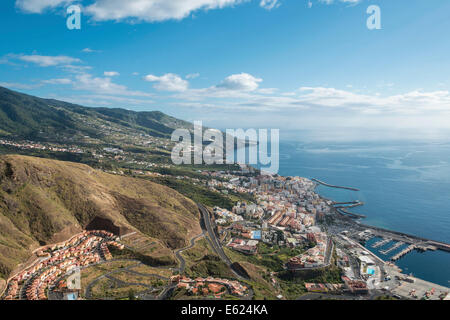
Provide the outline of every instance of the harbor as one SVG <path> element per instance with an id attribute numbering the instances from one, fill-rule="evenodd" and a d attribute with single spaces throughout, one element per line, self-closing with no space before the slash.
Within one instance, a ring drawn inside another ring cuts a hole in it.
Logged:
<path id="1" fill-rule="evenodd" d="M 450 252 L 450 244 L 445 242 L 438 241 L 431 239 L 391 230 L 370 225 L 364 224 L 361 219 L 368 218 L 363 214 L 351 212 L 350 209 L 364 205 L 366 204 L 359 200 L 348 198 L 354 196 L 347 194 L 347 201 L 345 197 L 334 197 L 332 192 L 326 195 L 328 199 L 336 199 L 336 201 L 331 200 L 331 204 L 334 209 L 335 217 L 344 222 L 341 227 L 335 229 L 348 230 L 348 235 L 359 242 L 376 255 L 379 255 L 384 262 L 389 263 L 399 263 L 402 267 L 406 267 L 403 261 L 404 257 L 411 255 L 415 252 L 419 254 L 423 252 L 434 251 Z M 338 190 L 342 189 L 356 191 L 356 188 L 345 187 L 336 189 L 339 186 L 334 186 L 317 179 L 311 179 L 318 184 Z M 404 261 L 412 261 L 409 258 Z"/>
<path id="2" fill-rule="evenodd" d="M 356 231 L 352 236 L 360 241 L 360 242 L 365 243 L 371 239 L 376 238 L 380 239 L 370 245 L 370 248 L 375 249 L 381 248 L 392 242 L 394 242 L 391 246 L 383 250 L 379 250 L 379 253 L 387 256 L 403 246 L 408 245 L 407 247 L 394 255 L 389 260 L 394 262 L 400 259 L 409 253 L 415 250 L 420 252 L 441 250 L 448 252 L 449 245 L 448 244 L 418 237 L 384 229 L 364 225 L 365 229 L 362 231 Z M 356 224 L 361 227 L 361 224 Z"/>

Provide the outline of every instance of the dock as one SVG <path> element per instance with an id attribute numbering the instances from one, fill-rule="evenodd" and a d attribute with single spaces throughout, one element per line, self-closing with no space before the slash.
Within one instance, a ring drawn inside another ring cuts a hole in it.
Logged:
<path id="1" fill-rule="evenodd" d="M 391 241 L 393 240 L 389 238 L 385 238 L 387 239 L 382 239 L 378 241 L 371 245 L 373 246 L 370 247 L 374 248 L 378 248 L 381 247 L 385 245 Z"/>
<path id="2" fill-rule="evenodd" d="M 340 186 L 333 185 L 329 184 L 317 179 L 313 178 L 311 180 L 315 182 L 328 187 L 341 189 L 345 189 L 353 191 L 360 191 L 359 189 L 350 187 Z"/>
<path id="3" fill-rule="evenodd" d="M 349 205 L 361 203 L 362 205 L 363 203 L 358 200 L 354 201 L 342 202 L 333 202 L 332 205 Z"/>
<path id="4" fill-rule="evenodd" d="M 359 206 L 363 206 L 364 204 L 364 202 L 358 201 L 353 201 L 349 202 L 335 202 L 331 205 L 335 206 L 336 209 L 347 209 L 354 208 Z"/>
<path id="5" fill-rule="evenodd" d="M 405 244 L 404 242 L 400 241 L 398 242 L 397 242 L 391 247 L 385 250 L 380 250 L 380 254 L 381 253 L 384 255 L 386 255 L 400 247 Z"/>
<path id="6" fill-rule="evenodd" d="M 371 245 L 372 248 L 380 248 L 391 241 L 397 242 L 388 248 L 379 251 L 381 254 L 386 255 L 406 244 L 409 246 L 391 258 L 392 261 L 396 261 L 414 250 L 421 252 L 441 250 L 441 251 L 450 252 L 450 244 L 443 242 L 430 239 L 397 231 L 389 230 L 384 228 L 367 225 L 362 223 L 356 219 L 363 218 L 366 216 L 350 212 L 346 210 L 352 206 L 364 204 L 358 200 L 342 202 L 332 202 L 337 216 L 341 216 L 346 223 L 352 222 L 355 228 L 353 236 L 364 243 L 374 237 L 378 237 L 382 239 Z M 317 179 L 312 179 L 313 181 L 333 187 L 338 187 L 329 185 Z M 346 187 L 341 188 L 348 189 Z"/>
<path id="7" fill-rule="evenodd" d="M 363 218 L 366 218 L 366 216 L 364 215 L 351 212 L 343 208 L 340 208 L 336 207 L 336 210 L 342 215 L 350 216 L 352 218 L 359 219 Z"/>
<path id="8" fill-rule="evenodd" d="M 371 231 L 373 235 L 382 238 L 389 238 L 396 241 L 401 241 L 405 243 L 412 244 L 420 245 L 421 248 L 428 250 L 440 250 L 450 252 L 450 244 L 429 239 L 396 231 L 386 229 L 367 225 L 357 222 L 358 226 L 362 229 L 363 228 Z"/>
<path id="9" fill-rule="evenodd" d="M 412 244 L 405 249 L 395 255 L 391 258 L 391 261 L 396 261 L 405 255 L 416 249 L 416 245 L 414 244 Z"/>

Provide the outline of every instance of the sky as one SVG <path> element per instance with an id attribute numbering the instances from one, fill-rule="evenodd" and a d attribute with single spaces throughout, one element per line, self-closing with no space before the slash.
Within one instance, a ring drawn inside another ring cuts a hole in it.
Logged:
<path id="1" fill-rule="evenodd" d="M 434 140 L 447 139 L 450 135 L 450 40 L 450 0 L 130 0 L 8 0 L 0 2 L 0 86 L 41 97 L 58 99 L 92 107 L 117 107 L 139 111 L 159 110 L 176 117 L 190 121 L 201 120 L 207 126 L 220 129 L 233 128 L 278 128 L 282 137 L 328 141 L 429 139 Z M 81 9 L 81 29 L 67 29 L 67 7 L 77 4 Z M 376 4 L 380 9 L 381 29 L 369 29 L 367 8 Z"/>

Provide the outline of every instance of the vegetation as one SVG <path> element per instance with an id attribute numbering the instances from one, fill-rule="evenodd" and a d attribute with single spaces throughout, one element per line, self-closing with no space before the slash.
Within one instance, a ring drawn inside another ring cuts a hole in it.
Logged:
<path id="1" fill-rule="evenodd" d="M 308 270 L 302 271 L 295 273 L 288 271 L 279 272 L 277 276 L 279 280 L 280 288 L 284 294 L 285 297 L 289 299 L 295 299 L 306 292 L 306 289 L 304 285 L 305 282 L 312 283 L 341 283 L 341 271 L 338 267 L 334 266 L 329 267 L 320 269 L 312 270 Z"/>
<path id="2" fill-rule="evenodd" d="M 98 131 L 101 125 L 111 128 L 117 128 L 127 132 L 137 134 L 144 133 L 152 136 L 169 138 L 175 128 L 193 128 L 190 123 L 168 116 L 159 111 L 149 112 L 138 112 L 122 109 L 96 108 L 90 108 L 55 100 L 38 98 L 0 87 L 0 118 L 1 128 L 0 135 L 26 139 L 36 139 L 60 142 L 61 138 L 88 136 L 104 142 L 110 142 L 107 132 Z"/>
<path id="3" fill-rule="evenodd" d="M 119 250 L 114 247 L 109 247 L 109 249 L 114 258 L 119 259 L 132 259 L 140 261 L 144 264 L 148 266 L 154 267 L 167 266 L 176 266 L 176 262 L 172 256 L 159 257 L 155 257 L 143 254 L 139 252 L 126 248 L 122 250 Z"/>
<path id="4" fill-rule="evenodd" d="M 297 248 L 293 249 L 285 247 L 281 248 L 277 246 L 270 247 L 263 243 L 258 243 L 258 253 L 254 255 L 247 255 L 225 248 L 227 254 L 231 257 L 233 261 L 242 262 L 242 261 L 247 262 L 264 267 L 271 271 L 278 272 L 283 271 L 285 263 L 292 257 L 300 254 L 305 250 L 302 248 Z"/>
<path id="5" fill-rule="evenodd" d="M 379 300 L 400 300 L 392 296 L 388 295 L 381 295 L 383 296 L 379 296 L 374 299 Z"/>
<path id="6" fill-rule="evenodd" d="M 135 295 L 138 293 L 144 292 L 148 290 L 148 288 L 144 286 L 135 285 L 125 286 L 120 285 L 116 282 L 107 278 L 105 278 L 100 280 L 93 286 L 91 290 L 93 299 L 130 299 L 130 292 L 135 300 Z"/>
<path id="7" fill-rule="evenodd" d="M 219 257 L 212 255 L 208 255 L 199 260 L 195 261 L 195 263 L 188 269 L 185 272 L 187 276 L 192 278 L 201 277 L 205 277 L 210 276 L 222 278 L 235 278 L 229 267 L 223 262 L 221 261 Z"/>
<path id="8" fill-rule="evenodd" d="M 220 193 L 212 191 L 202 186 L 196 185 L 188 181 L 177 179 L 174 177 L 156 177 L 151 179 L 151 181 L 167 186 L 177 191 L 196 202 L 211 207 L 217 206 L 231 210 L 235 203 L 235 202 L 228 197 Z"/>
<path id="9" fill-rule="evenodd" d="M 213 252 L 208 243 L 205 239 L 198 239 L 194 247 L 189 249 L 182 252 L 183 257 L 185 258 L 187 263 L 185 273 L 189 277 L 193 278 L 200 277 L 204 277 L 211 276 L 223 278 L 235 278 L 229 267 Z"/>

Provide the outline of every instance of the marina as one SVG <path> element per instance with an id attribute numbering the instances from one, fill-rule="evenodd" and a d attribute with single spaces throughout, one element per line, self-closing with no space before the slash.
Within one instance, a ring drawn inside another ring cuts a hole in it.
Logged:
<path id="1" fill-rule="evenodd" d="M 388 239 L 383 239 L 377 242 L 372 245 L 372 248 L 378 248 L 383 246 L 392 241 L 392 239 L 386 238 Z"/>
<path id="2" fill-rule="evenodd" d="M 389 248 L 384 250 L 380 250 L 380 254 L 381 253 L 384 255 L 386 255 L 401 247 L 401 246 L 405 244 L 404 242 L 400 241 L 398 242 L 396 242 L 393 246 Z"/>
<path id="3" fill-rule="evenodd" d="M 392 261 L 396 261 L 401 258 L 405 255 L 416 249 L 416 245 L 413 244 L 413 245 L 408 246 L 408 247 L 392 257 L 391 260 Z"/>

